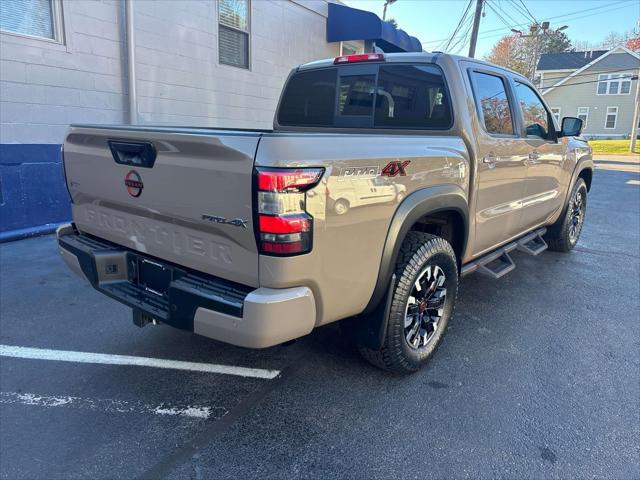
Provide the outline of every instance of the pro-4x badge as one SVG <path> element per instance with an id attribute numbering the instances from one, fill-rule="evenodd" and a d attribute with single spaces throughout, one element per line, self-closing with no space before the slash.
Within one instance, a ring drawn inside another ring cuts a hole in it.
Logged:
<path id="1" fill-rule="evenodd" d="M 411 160 L 401 161 L 398 160 L 389 162 L 381 171 L 381 175 L 390 177 L 401 176 L 406 176 L 406 167 L 410 164 Z"/>
<path id="2" fill-rule="evenodd" d="M 224 224 L 235 226 L 243 228 L 247 228 L 247 221 L 239 218 L 228 219 L 228 218 L 207 214 L 202 214 L 201 216 L 202 220 L 204 220 L 215 223 Z"/>

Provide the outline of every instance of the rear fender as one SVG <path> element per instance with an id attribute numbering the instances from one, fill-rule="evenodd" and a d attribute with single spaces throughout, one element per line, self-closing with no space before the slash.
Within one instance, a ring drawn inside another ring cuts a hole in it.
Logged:
<path id="1" fill-rule="evenodd" d="M 383 341 L 387 323 L 389 301 L 392 296 L 394 284 L 394 272 L 396 263 L 402 243 L 407 234 L 419 219 L 427 215 L 449 210 L 457 211 L 463 219 L 464 231 L 461 252 L 465 252 L 468 235 L 469 220 L 467 196 L 461 188 L 455 185 L 442 185 L 422 189 L 412 193 L 403 200 L 396 211 L 389 227 L 382 255 L 378 277 L 371 299 L 359 319 L 358 340 L 365 346 L 375 349 L 380 348 Z"/>

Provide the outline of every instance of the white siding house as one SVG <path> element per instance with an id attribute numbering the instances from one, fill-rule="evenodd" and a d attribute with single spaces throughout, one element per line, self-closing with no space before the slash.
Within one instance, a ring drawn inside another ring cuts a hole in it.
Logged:
<path id="1" fill-rule="evenodd" d="M 640 68 L 640 55 L 623 47 L 618 47 L 608 51 L 571 52 L 542 55 L 536 72 L 539 80 L 539 87 L 550 106 L 554 115 L 559 119 L 566 116 L 580 117 L 585 121 L 584 136 L 592 138 L 629 138 L 632 126 Z"/>

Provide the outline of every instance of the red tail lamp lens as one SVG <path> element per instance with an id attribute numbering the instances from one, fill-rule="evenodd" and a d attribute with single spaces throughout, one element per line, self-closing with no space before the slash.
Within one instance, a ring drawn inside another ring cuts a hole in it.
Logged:
<path id="1" fill-rule="evenodd" d="M 311 252 L 312 242 L 313 218 L 306 211 L 306 191 L 318 184 L 325 169 L 320 168 L 257 168 L 257 184 L 256 201 L 258 208 L 258 229 L 257 236 L 260 253 L 269 255 L 282 256 L 296 255 Z"/>

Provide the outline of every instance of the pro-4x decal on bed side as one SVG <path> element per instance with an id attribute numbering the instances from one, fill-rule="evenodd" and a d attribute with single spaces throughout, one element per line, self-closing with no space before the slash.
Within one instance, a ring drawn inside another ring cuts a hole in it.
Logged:
<path id="1" fill-rule="evenodd" d="M 381 173 L 382 176 L 394 177 L 397 176 L 406 176 L 406 167 L 410 164 L 410 160 L 403 161 L 395 160 L 397 161 L 392 161 L 387 164 L 383 169 Z"/>

